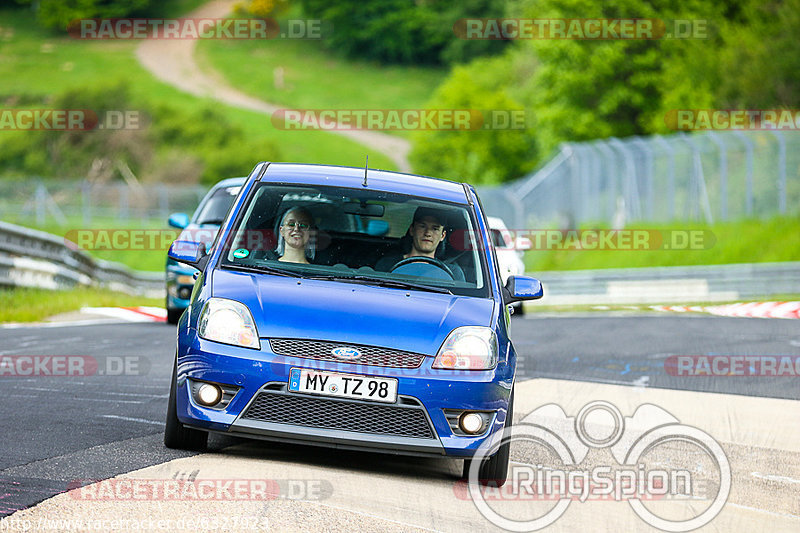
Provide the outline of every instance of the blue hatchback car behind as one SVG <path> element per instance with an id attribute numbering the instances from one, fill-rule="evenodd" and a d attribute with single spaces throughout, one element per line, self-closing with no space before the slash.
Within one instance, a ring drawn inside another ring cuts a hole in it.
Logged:
<path id="1" fill-rule="evenodd" d="M 414 455 L 447 456 L 465 459 L 465 475 L 479 446 L 511 425 L 517 355 L 509 337 L 510 303 L 542 297 L 541 283 L 531 277 L 511 276 L 503 287 L 485 216 L 474 189 L 467 184 L 372 169 L 295 164 L 259 163 L 242 186 L 209 252 L 200 242 L 174 241 L 169 257 L 201 271 L 192 292 L 188 311 L 181 316 L 165 433 L 166 447 L 196 449 L 205 447 L 209 431 L 253 438 Z M 506 443 L 479 466 L 480 478 L 505 482 L 510 453 Z"/>
<path id="2" fill-rule="evenodd" d="M 245 178 L 230 178 L 221 181 L 211 188 L 201 201 L 191 218 L 184 213 L 173 213 L 169 218 L 168 222 L 170 226 L 184 230 L 178 239 L 209 243 L 214 240 L 217 230 L 224 219 L 241 187 L 245 183 Z M 183 312 L 189 305 L 189 300 L 194 283 L 193 275 L 198 271 L 194 267 L 180 264 L 176 261 L 168 257 L 166 263 L 166 301 L 167 321 L 172 324 L 177 324 L 178 320 Z"/>

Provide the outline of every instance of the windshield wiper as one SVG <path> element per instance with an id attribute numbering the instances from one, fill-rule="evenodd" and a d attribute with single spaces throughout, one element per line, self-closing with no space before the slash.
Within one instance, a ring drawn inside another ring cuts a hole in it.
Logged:
<path id="1" fill-rule="evenodd" d="M 408 289 L 447 294 L 453 294 L 451 290 L 443 287 L 432 286 L 397 280 L 361 275 L 320 275 L 307 277 L 307 279 L 330 280 L 348 282 L 368 282 L 380 286 L 404 289 Z"/>
<path id="2" fill-rule="evenodd" d="M 296 272 L 273 267 L 235 264 L 224 264 L 222 268 L 233 270 L 252 273 L 265 273 L 288 277 L 302 278 L 305 277 Z"/>

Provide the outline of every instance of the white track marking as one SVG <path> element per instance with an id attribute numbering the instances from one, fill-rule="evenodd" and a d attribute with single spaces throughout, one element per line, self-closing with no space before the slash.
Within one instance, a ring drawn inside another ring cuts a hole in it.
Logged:
<path id="1" fill-rule="evenodd" d="M 114 415 L 102 415 L 103 418 L 116 419 L 135 422 L 144 423 L 155 425 L 163 426 L 165 422 L 159 422 L 145 419 L 130 417 Z"/>
<path id="2" fill-rule="evenodd" d="M 754 477 L 762 479 L 769 481 L 775 481 L 785 483 L 796 484 L 800 484 L 800 480 L 792 478 L 785 476 L 781 476 L 768 474 L 764 474 L 759 472 L 753 472 L 750 474 Z"/>

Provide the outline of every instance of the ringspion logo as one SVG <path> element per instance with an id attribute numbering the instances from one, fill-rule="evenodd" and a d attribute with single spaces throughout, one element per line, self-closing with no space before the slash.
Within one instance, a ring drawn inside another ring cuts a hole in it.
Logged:
<path id="1" fill-rule="evenodd" d="M 687 532 L 707 524 L 718 515 L 727 501 L 731 485 L 730 464 L 721 446 L 709 435 L 700 429 L 682 424 L 666 410 L 651 404 L 643 404 L 629 417 L 623 416 L 617 407 L 607 401 L 594 401 L 585 405 L 575 417 L 568 417 L 562 408 L 555 404 L 544 405 L 525 416 L 521 422 L 485 440 L 472 460 L 469 471 L 468 495 L 481 514 L 496 526 L 516 532 L 538 531 L 551 525 L 563 515 L 571 504 L 594 500 L 627 502 L 641 520 L 656 528 L 673 532 Z M 502 494 L 496 480 L 479 480 L 480 464 L 506 445 L 521 449 L 537 449 L 539 458 L 544 448 L 555 463 L 532 465 L 527 462 L 512 462 Z M 591 450 L 608 449 L 616 464 L 594 464 L 590 467 L 582 467 Z M 508 500 L 518 509 L 492 507 L 490 501 Z M 646 507 L 642 501 L 657 500 L 671 506 Z M 529 519 L 520 519 L 523 510 L 527 512 Z M 535 505 L 544 502 L 546 506 Z"/>

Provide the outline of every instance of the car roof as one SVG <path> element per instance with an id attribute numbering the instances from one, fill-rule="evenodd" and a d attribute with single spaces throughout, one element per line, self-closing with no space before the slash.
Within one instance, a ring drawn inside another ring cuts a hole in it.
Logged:
<path id="1" fill-rule="evenodd" d="M 506 229 L 506 226 L 504 222 L 501 218 L 497 217 L 488 216 L 487 221 L 491 229 Z"/>
<path id="2" fill-rule="evenodd" d="M 405 194 L 463 204 L 467 203 L 467 198 L 463 183 L 436 178 L 369 168 L 367 175 L 367 189 Z M 282 163 L 270 163 L 260 181 L 337 186 L 352 188 L 362 188 L 365 172 L 365 168 L 327 165 Z"/>
<path id="3" fill-rule="evenodd" d="M 245 177 L 236 177 L 224 179 L 218 182 L 213 186 L 211 190 L 215 190 L 221 188 L 235 186 L 242 186 L 246 182 L 247 178 Z"/>

